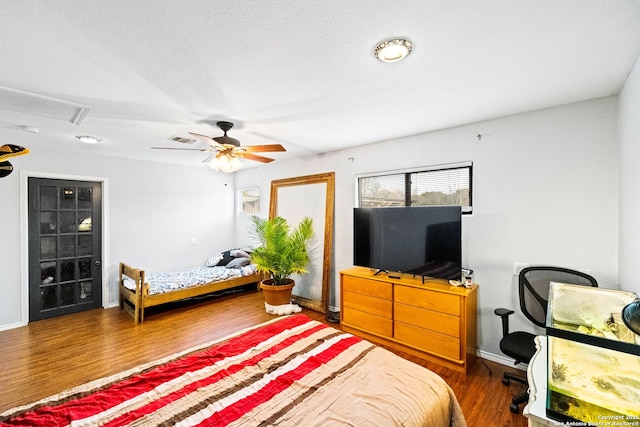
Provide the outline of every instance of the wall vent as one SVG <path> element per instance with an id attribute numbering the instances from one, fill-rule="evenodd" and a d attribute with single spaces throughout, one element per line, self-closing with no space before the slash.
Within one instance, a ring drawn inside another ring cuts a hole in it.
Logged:
<path id="1" fill-rule="evenodd" d="M 0 109 L 37 116 L 70 122 L 76 125 L 80 125 L 90 111 L 91 107 L 55 98 L 10 88 L 0 86 Z"/>
<path id="2" fill-rule="evenodd" d="M 169 140 L 182 143 L 189 144 L 196 142 L 195 140 L 178 136 L 173 136 L 169 138 Z"/>

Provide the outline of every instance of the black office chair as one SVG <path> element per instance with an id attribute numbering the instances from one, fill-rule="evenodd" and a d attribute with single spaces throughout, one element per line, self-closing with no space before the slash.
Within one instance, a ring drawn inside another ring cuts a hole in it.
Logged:
<path id="1" fill-rule="evenodd" d="M 548 297 L 550 288 L 550 282 L 554 282 L 581 285 L 594 287 L 598 286 L 596 279 L 589 275 L 581 272 L 559 267 L 536 266 L 522 269 L 520 273 L 518 282 L 520 307 L 523 314 L 537 326 L 545 327 L 546 322 Z M 515 365 L 522 363 L 529 363 L 536 351 L 535 342 L 535 334 L 523 331 L 509 332 L 509 317 L 515 311 L 504 308 L 498 308 L 493 312 L 501 317 L 502 323 L 503 337 L 500 342 L 500 348 L 503 353 L 515 360 Z M 519 413 L 519 405 L 528 401 L 529 397 L 527 390 L 513 398 L 510 407 L 511 412 Z M 508 386 L 511 380 L 527 385 L 526 376 L 521 376 L 508 372 L 504 372 L 502 383 Z"/>

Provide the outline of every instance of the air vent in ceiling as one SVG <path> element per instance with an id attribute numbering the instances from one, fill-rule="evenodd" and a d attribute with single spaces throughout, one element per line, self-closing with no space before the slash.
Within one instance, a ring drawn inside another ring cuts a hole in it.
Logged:
<path id="1" fill-rule="evenodd" d="M 178 136 L 172 136 L 169 140 L 182 143 L 189 144 L 196 142 L 195 140 Z"/>
<path id="2" fill-rule="evenodd" d="M 0 86 L 0 109 L 48 118 L 70 122 L 76 125 L 80 125 L 91 109 L 91 107 L 55 98 L 14 89 Z"/>

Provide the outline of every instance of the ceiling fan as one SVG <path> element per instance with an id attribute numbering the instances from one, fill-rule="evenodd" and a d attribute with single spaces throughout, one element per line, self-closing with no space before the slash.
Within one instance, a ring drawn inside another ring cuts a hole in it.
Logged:
<path id="1" fill-rule="evenodd" d="M 233 172 L 243 166 L 237 158 L 243 158 L 264 163 L 271 163 L 274 159 L 255 154 L 253 153 L 272 152 L 282 152 L 286 150 L 281 144 L 273 144 L 249 146 L 242 146 L 239 140 L 228 136 L 227 133 L 235 124 L 227 121 L 219 121 L 215 124 L 224 132 L 224 136 L 213 137 L 191 132 L 188 133 L 208 144 L 206 148 L 159 147 L 150 147 L 154 149 L 183 150 L 207 152 L 213 153 L 202 162 L 208 163 L 211 168 L 225 172 Z M 192 142 L 188 140 L 184 142 Z"/>

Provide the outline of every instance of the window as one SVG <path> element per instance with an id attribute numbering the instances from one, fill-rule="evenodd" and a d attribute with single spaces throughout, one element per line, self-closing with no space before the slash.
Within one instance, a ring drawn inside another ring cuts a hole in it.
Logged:
<path id="1" fill-rule="evenodd" d="M 420 206 L 436 206 L 457 205 L 462 206 L 463 215 L 472 213 L 472 162 L 462 163 L 463 164 L 433 166 L 409 170 L 362 175 L 357 178 L 358 207 Z"/>

